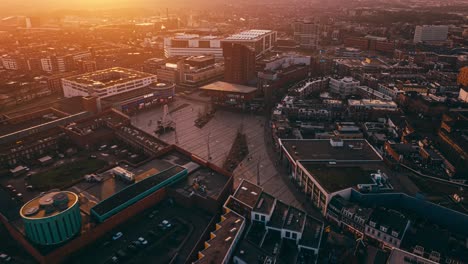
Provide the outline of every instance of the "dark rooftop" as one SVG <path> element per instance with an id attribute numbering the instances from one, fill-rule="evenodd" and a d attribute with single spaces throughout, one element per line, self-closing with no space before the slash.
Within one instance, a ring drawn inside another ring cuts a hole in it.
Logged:
<path id="1" fill-rule="evenodd" d="M 386 233 L 391 235 L 393 230 L 398 233 L 397 238 L 401 239 L 405 230 L 408 220 L 404 215 L 397 211 L 389 209 L 380 208 L 376 208 L 371 215 L 369 221 L 375 222 L 376 224 L 375 228 L 380 230 L 380 226 L 384 226 L 388 229 Z"/>
<path id="2" fill-rule="evenodd" d="M 289 206 L 282 202 L 278 200 L 277 200 L 275 208 L 267 225 L 275 228 L 282 229 L 288 213 Z"/>
<path id="3" fill-rule="evenodd" d="M 304 230 L 300 242 L 299 240 L 299 244 L 305 246 L 305 247 L 318 248 L 318 247 L 321 237 L 323 226 L 323 222 L 320 221 L 308 215 L 306 218 L 305 223 Z"/>
<path id="4" fill-rule="evenodd" d="M 112 210 L 118 206 L 134 198 L 138 195 L 156 186 L 164 181 L 181 172 L 186 169 L 179 166 L 174 166 L 153 176 L 144 179 L 127 187 L 116 193 L 112 196 L 102 201 L 91 209 L 99 215 L 103 215 L 108 212 Z"/>
<path id="5" fill-rule="evenodd" d="M 304 167 L 320 184 L 324 188 L 330 193 L 331 193 L 348 188 L 357 186 L 359 184 L 372 184 L 373 182 L 371 176 L 372 171 L 368 171 L 356 165 L 347 165 L 339 166 L 341 165 L 318 164 L 314 162 L 300 162 Z"/>
<path id="6" fill-rule="evenodd" d="M 255 204 L 256 204 L 259 197 L 262 192 L 262 188 L 256 185 L 245 180 L 243 180 L 239 187 L 237 189 L 233 196 L 238 200 L 242 202 L 252 208 L 254 208 Z"/>
<path id="7" fill-rule="evenodd" d="M 282 144 L 291 157 L 295 160 L 308 160 L 331 161 L 351 161 L 355 160 L 362 161 L 378 161 L 382 160 L 381 156 L 376 151 L 365 139 L 348 139 L 340 140 L 344 143 L 342 147 L 335 147 L 331 145 L 330 140 L 326 139 L 315 139 L 297 140 L 288 139 L 286 140 L 281 140 Z"/>
<path id="8" fill-rule="evenodd" d="M 407 234 L 402 242 L 401 247 L 407 249 L 411 252 L 415 246 L 422 246 L 426 252 L 438 251 L 442 255 L 446 255 L 449 250 L 449 238 L 450 236 L 448 231 L 442 229 L 425 226 L 420 228 L 413 228 L 409 229 Z"/>
<path id="9" fill-rule="evenodd" d="M 275 198 L 269 194 L 262 192 L 260 196 L 260 198 L 252 211 L 264 214 L 269 214 L 271 211 L 273 207 L 275 200 Z"/>
<path id="10" fill-rule="evenodd" d="M 220 195 L 222 190 L 229 180 L 229 177 L 214 171 L 206 167 L 204 167 L 196 170 L 188 175 L 189 176 L 170 187 L 178 192 L 184 194 L 188 196 L 195 193 L 203 197 L 207 196 L 216 199 Z M 183 166 L 186 164 L 181 164 L 179 165 Z"/>
<path id="11" fill-rule="evenodd" d="M 297 232 L 302 232 L 304 225 L 304 221 L 306 216 L 305 212 L 290 206 L 288 212 L 287 216 L 284 222 L 283 229 L 286 229 Z"/>
<path id="12" fill-rule="evenodd" d="M 245 221 L 243 217 L 232 211 L 222 216 L 222 221 L 217 224 L 219 228 L 211 233 L 215 236 L 206 242 L 210 246 L 199 252 L 205 256 L 194 262 L 198 264 L 205 263 L 224 263 L 223 261 L 229 249 L 236 240 L 236 238 L 240 233 L 242 227 Z"/>

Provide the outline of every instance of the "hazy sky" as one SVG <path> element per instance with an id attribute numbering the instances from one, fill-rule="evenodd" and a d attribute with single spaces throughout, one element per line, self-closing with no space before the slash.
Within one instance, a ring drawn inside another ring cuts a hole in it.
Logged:
<path id="1" fill-rule="evenodd" d="M 1 11 L 15 12 L 24 13 L 22 12 L 41 11 L 52 11 L 52 10 L 68 8 L 73 9 L 109 9 L 127 7 L 146 7 L 163 8 L 169 5 L 172 6 L 176 5 L 180 6 L 193 4 L 201 2 L 220 2 L 224 0 L 213 0 L 209 1 L 205 0 L 0 0 L 0 7 Z"/>

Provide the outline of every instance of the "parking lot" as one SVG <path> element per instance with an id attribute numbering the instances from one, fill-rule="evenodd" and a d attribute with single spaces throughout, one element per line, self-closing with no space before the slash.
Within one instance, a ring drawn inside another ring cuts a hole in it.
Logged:
<path id="1" fill-rule="evenodd" d="M 206 228 L 212 216 L 198 210 L 183 208 L 166 200 L 154 207 L 149 209 L 122 225 L 115 229 L 106 236 L 89 246 L 77 254 L 80 257 L 71 257 L 69 263 L 168 263 L 174 258 L 174 263 L 184 263 L 193 248 L 203 232 Z M 164 220 L 168 221 L 163 224 Z"/>

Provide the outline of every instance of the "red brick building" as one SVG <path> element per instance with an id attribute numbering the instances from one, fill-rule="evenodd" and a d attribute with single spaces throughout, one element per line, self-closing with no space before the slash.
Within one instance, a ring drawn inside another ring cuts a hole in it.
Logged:
<path id="1" fill-rule="evenodd" d="M 256 74 L 255 68 L 256 58 L 255 50 L 252 49 L 244 45 L 236 43 L 225 42 L 222 43 L 223 53 L 225 65 L 225 71 L 224 80 L 231 83 L 240 84 L 247 84 L 251 80 L 255 78 Z"/>

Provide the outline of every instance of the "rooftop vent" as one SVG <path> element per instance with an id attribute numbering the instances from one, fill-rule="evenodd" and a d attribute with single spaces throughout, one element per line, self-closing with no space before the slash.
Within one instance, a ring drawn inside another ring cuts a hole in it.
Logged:
<path id="1" fill-rule="evenodd" d="M 26 209 L 24 214 L 27 216 L 31 216 L 36 214 L 39 210 L 39 207 L 35 206 L 33 207 L 31 207 Z"/>

